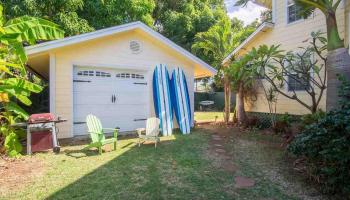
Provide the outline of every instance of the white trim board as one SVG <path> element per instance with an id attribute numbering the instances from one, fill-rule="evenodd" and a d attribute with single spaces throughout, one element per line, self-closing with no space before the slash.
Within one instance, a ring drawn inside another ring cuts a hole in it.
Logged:
<path id="1" fill-rule="evenodd" d="M 136 29 L 139 29 L 147 33 L 182 55 L 187 58 L 205 68 L 212 73 L 214 74 L 218 71 L 211 66 L 189 52 L 176 44 L 170 40 L 159 33 L 155 31 L 143 23 L 138 21 L 139 22 L 134 22 L 118 26 L 116 26 L 92 32 L 74 36 L 52 41 L 39 44 L 31 46 L 25 48 L 27 55 L 31 55 L 47 51 L 54 49 L 87 41 L 94 39 L 103 37 L 119 33 Z"/>
<path id="2" fill-rule="evenodd" d="M 52 113 L 56 114 L 56 101 L 55 97 L 56 87 L 56 58 L 55 54 L 50 54 L 49 57 L 49 105 L 50 113 Z"/>
<path id="3" fill-rule="evenodd" d="M 274 24 L 270 22 L 265 22 L 259 26 L 249 37 L 245 40 L 236 48 L 222 61 L 222 64 L 226 64 L 231 58 L 233 56 L 246 45 L 252 40 L 261 32 L 269 28 L 273 28 L 274 26 Z"/>

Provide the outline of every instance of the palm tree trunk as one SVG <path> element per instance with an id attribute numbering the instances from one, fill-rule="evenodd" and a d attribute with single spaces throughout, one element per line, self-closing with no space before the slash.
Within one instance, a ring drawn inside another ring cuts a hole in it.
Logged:
<path id="1" fill-rule="evenodd" d="M 340 39 L 335 13 L 331 11 L 328 15 L 326 19 L 327 27 L 328 50 L 327 61 L 327 81 L 326 104 L 326 110 L 328 111 L 337 107 L 338 99 L 338 94 L 340 83 L 337 77 L 338 73 L 339 74 L 343 75 L 350 80 L 350 56 L 347 49 L 344 46 L 344 42 Z"/>
<path id="2" fill-rule="evenodd" d="M 244 92 L 243 83 L 240 83 L 239 86 L 237 94 L 236 107 L 238 122 L 240 125 L 246 123 L 247 118 L 245 110 L 244 101 Z"/>
<path id="3" fill-rule="evenodd" d="M 230 103 L 231 105 L 231 87 L 230 82 L 228 77 L 225 77 L 224 80 L 224 91 L 225 99 L 225 103 L 224 114 L 225 112 L 224 120 L 227 125 L 229 122 L 231 106 Z"/>

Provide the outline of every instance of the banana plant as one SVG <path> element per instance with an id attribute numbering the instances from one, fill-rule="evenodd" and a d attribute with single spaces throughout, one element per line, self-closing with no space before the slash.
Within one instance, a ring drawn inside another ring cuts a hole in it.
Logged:
<path id="1" fill-rule="evenodd" d="M 4 20 L 3 8 L 0 3 L 0 132 L 1 138 L 5 138 L 4 141 L 0 141 L 0 147 L 4 147 L 6 149 L 0 149 L 0 152 L 4 151 L 10 156 L 18 156 L 22 149 L 18 136 L 22 131 L 12 126 L 14 124 L 19 121 L 28 119 L 28 114 L 17 103 L 19 102 L 27 106 L 32 104 L 30 97 L 31 93 L 40 93 L 43 89 L 40 85 L 30 82 L 28 79 L 25 66 L 27 58 L 23 44 L 32 45 L 39 41 L 43 41 L 64 38 L 64 31 L 61 30 L 58 25 L 43 19 L 27 16 L 20 17 L 6 21 Z"/>

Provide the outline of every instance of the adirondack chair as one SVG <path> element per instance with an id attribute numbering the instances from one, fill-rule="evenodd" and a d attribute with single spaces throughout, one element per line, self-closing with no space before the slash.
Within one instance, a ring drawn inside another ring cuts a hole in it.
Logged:
<path id="1" fill-rule="evenodd" d="M 141 143 L 147 141 L 153 141 L 155 144 L 155 148 L 157 147 L 157 143 L 161 140 L 159 138 L 159 134 L 160 128 L 159 130 L 160 123 L 160 119 L 153 117 L 155 118 L 148 118 L 146 122 L 146 128 L 140 128 L 136 129 L 139 138 L 138 143 L 139 148 L 141 144 Z M 145 132 L 145 134 L 142 133 Z"/>
<path id="2" fill-rule="evenodd" d="M 116 150 L 117 146 L 117 140 L 118 128 L 102 128 L 102 125 L 99 119 L 95 116 L 91 114 L 86 117 L 87 127 L 88 127 L 88 131 L 90 134 L 91 139 L 91 143 L 86 147 L 83 149 L 89 149 L 95 147 L 99 150 L 99 154 L 102 154 L 102 146 L 106 145 L 107 144 L 114 143 L 114 150 Z M 110 133 L 113 132 L 113 138 L 106 139 L 104 134 L 108 132 L 109 131 Z"/>

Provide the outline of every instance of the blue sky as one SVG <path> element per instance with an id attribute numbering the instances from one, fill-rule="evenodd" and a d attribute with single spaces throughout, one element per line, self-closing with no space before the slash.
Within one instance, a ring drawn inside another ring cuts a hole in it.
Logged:
<path id="1" fill-rule="evenodd" d="M 260 17 L 260 13 L 264 10 L 264 8 L 255 4 L 251 3 L 248 3 L 246 7 L 240 7 L 234 6 L 236 0 L 226 0 L 224 1 L 227 9 L 228 14 L 230 18 L 237 17 L 237 18 L 242 20 L 246 24 L 248 24 L 254 21 L 255 19 Z"/>

